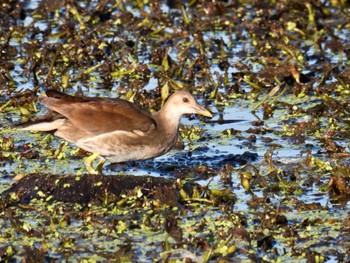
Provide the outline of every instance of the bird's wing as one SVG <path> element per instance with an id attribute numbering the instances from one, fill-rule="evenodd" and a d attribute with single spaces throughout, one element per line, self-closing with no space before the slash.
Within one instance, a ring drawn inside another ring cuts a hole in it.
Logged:
<path id="1" fill-rule="evenodd" d="M 153 128 L 157 125 L 151 114 L 147 111 L 130 102 L 120 99 L 98 98 L 79 97 L 71 96 L 62 93 L 63 95 L 59 97 L 55 96 L 51 97 L 40 97 L 39 102 L 41 103 L 50 109 L 61 114 L 65 117 L 70 120 L 73 125 L 82 130 L 95 135 L 106 133 L 119 130 L 132 132 L 136 131 L 146 132 Z"/>

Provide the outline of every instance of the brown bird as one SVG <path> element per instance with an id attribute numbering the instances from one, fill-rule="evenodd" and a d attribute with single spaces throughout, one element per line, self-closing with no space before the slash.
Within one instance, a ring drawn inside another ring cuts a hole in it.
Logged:
<path id="1" fill-rule="evenodd" d="M 53 90 L 47 90 L 47 97 L 42 96 L 38 98 L 39 103 L 54 111 L 46 115 L 38 118 L 23 130 L 54 132 L 55 135 L 64 139 L 93 154 L 85 160 L 85 165 L 89 173 L 95 174 L 100 173 L 106 157 L 112 163 L 149 159 L 163 154 L 170 150 L 177 140 L 180 118 L 185 114 L 199 114 L 211 118 L 212 114 L 198 103 L 190 93 L 183 91 L 174 92 L 168 99 L 160 111 L 152 113 L 126 100 L 114 98 L 96 98 L 72 96 Z M 92 168 L 92 162 L 99 156 L 103 159 L 96 168 Z"/>

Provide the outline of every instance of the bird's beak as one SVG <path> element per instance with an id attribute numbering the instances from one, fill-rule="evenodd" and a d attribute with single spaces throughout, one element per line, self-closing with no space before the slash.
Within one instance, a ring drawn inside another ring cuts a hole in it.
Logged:
<path id="1" fill-rule="evenodd" d="M 202 115 L 207 117 L 212 118 L 213 116 L 211 112 L 207 110 L 203 107 L 200 105 L 198 104 L 194 107 L 193 107 L 195 111 L 196 114 Z"/>

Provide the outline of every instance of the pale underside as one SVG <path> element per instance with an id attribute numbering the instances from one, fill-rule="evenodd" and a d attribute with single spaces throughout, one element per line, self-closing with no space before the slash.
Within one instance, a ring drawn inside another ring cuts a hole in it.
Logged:
<path id="1" fill-rule="evenodd" d="M 125 131 L 114 131 L 94 136 L 88 134 L 85 136 L 81 136 L 84 132 L 80 131 L 77 132 L 77 128 L 72 125 L 65 124 L 55 132 L 55 135 L 61 137 L 70 142 L 87 151 L 97 153 L 106 158 L 112 162 L 124 162 L 132 160 L 144 160 L 158 156 L 167 151 L 172 147 L 176 140 L 177 136 L 177 132 L 170 137 L 167 138 L 167 143 L 165 143 L 165 136 L 163 140 L 159 140 L 156 127 L 153 127 L 152 129 L 145 133 L 139 130 L 135 130 L 131 132 Z M 68 132 L 67 129 L 71 129 L 76 132 Z M 79 134 L 81 138 L 78 138 L 74 135 Z"/>

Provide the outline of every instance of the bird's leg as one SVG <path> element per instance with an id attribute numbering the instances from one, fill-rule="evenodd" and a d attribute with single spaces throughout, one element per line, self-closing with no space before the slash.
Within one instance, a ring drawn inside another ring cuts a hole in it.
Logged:
<path id="1" fill-rule="evenodd" d="M 102 174 L 103 165 L 105 164 L 106 160 L 106 159 L 101 156 L 98 157 L 100 157 L 100 161 L 96 167 L 96 171 L 100 174 Z"/>
<path id="2" fill-rule="evenodd" d="M 84 163 L 87 170 L 89 174 L 100 174 L 102 173 L 102 169 L 103 165 L 104 164 L 106 160 L 97 153 L 93 153 L 93 154 L 86 158 L 85 157 Z M 98 157 L 102 158 L 98 165 L 97 165 L 95 169 L 92 165 L 93 161 Z"/>

